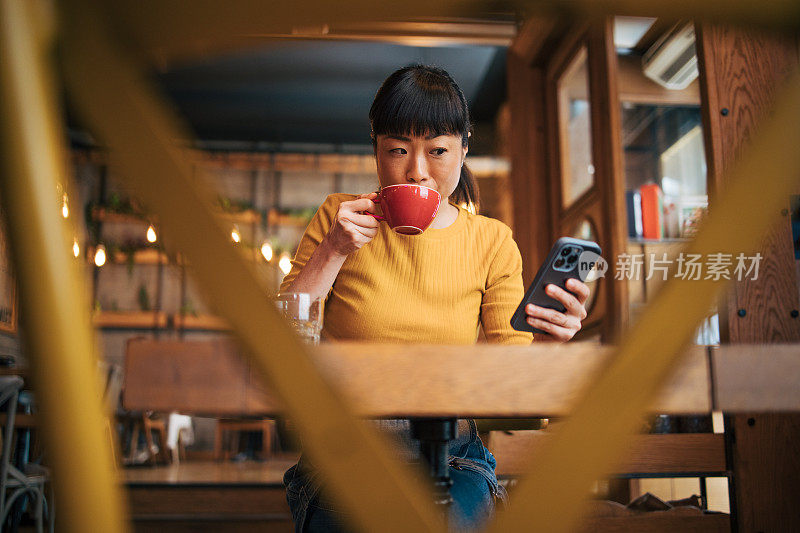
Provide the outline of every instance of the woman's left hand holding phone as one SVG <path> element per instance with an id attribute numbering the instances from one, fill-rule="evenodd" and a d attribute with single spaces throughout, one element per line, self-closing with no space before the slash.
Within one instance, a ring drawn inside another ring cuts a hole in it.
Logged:
<path id="1" fill-rule="evenodd" d="M 565 313 L 531 304 L 526 305 L 527 322 L 532 326 L 547 332 L 546 335 L 535 333 L 535 341 L 544 341 L 567 342 L 581 329 L 581 324 L 588 314 L 585 308 L 585 304 L 590 294 L 590 289 L 586 284 L 577 279 L 572 278 L 567 281 L 566 286 L 570 293 L 554 284 L 549 284 L 545 289 L 548 295 L 562 303 L 565 308 Z"/>

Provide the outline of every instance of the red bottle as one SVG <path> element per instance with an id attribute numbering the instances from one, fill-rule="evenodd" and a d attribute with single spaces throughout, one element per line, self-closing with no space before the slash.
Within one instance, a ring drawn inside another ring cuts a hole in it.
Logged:
<path id="1" fill-rule="evenodd" d="M 641 203 L 642 209 L 643 239 L 659 240 L 663 239 L 664 229 L 662 192 L 660 188 L 657 184 L 652 183 L 640 186 Z"/>

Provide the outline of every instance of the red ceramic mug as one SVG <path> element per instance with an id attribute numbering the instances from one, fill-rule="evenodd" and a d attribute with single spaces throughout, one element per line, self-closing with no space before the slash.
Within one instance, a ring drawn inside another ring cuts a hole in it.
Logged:
<path id="1" fill-rule="evenodd" d="M 373 202 L 380 204 L 384 216 L 367 213 L 379 220 L 385 220 L 396 233 L 407 235 L 418 235 L 428 228 L 438 213 L 441 197 L 437 191 L 428 187 L 414 184 L 398 184 L 381 188 Z"/>

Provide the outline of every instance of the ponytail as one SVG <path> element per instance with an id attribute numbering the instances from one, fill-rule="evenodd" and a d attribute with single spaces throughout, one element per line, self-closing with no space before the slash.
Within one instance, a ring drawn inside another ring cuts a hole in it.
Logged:
<path id="1" fill-rule="evenodd" d="M 466 165 L 462 166 L 458 184 L 450 197 L 450 201 L 458 205 L 465 204 L 474 206 L 475 215 L 479 213 L 480 202 L 478 185 L 473 175 Z"/>

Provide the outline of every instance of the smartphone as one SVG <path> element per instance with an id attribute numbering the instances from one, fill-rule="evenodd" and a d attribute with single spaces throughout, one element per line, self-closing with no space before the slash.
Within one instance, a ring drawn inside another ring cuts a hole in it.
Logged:
<path id="1" fill-rule="evenodd" d="M 595 270 L 598 259 L 602 262 L 600 246 L 594 242 L 567 237 L 561 237 L 556 241 L 512 317 L 511 324 L 515 330 L 539 333 L 547 333 L 528 324 L 525 309 L 526 305 L 530 303 L 541 307 L 550 308 L 562 313 L 566 311 L 565 307 L 557 300 L 549 296 L 545 291 L 545 287 L 550 284 L 554 284 L 569 292 L 566 288 L 566 281 L 572 277 L 586 282 L 586 272 Z"/>

